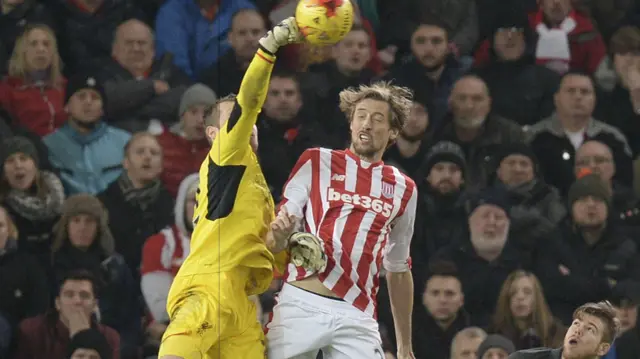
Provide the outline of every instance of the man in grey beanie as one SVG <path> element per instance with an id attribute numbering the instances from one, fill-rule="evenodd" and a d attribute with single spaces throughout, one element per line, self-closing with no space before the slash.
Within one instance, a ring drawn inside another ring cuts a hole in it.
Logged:
<path id="1" fill-rule="evenodd" d="M 507 357 L 515 351 L 515 347 L 513 343 L 508 339 L 502 335 L 492 334 L 487 337 L 480 345 L 477 352 L 477 359 L 507 359 Z"/>

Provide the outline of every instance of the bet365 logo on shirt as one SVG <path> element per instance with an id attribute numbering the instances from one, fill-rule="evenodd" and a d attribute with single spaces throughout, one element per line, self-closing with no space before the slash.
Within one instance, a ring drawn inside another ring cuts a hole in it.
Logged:
<path id="1" fill-rule="evenodd" d="M 384 217 L 389 218 L 393 209 L 393 205 L 385 202 L 380 199 L 374 199 L 367 195 L 353 194 L 341 193 L 332 188 L 329 188 L 327 197 L 329 202 L 341 202 L 347 204 L 351 204 L 357 207 L 360 207 L 367 210 L 372 210 L 377 213 L 383 215 Z"/>

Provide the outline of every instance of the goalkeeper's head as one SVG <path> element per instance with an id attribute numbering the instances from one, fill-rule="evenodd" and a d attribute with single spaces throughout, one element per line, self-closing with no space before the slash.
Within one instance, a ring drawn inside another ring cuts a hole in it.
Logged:
<path id="1" fill-rule="evenodd" d="M 236 94 L 232 94 L 219 99 L 218 99 L 216 103 L 209 109 L 205 111 L 204 117 L 205 121 L 205 135 L 211 145 L 222 127 L 230 117 L 231 114 L 236 103 Z M 258 148 L 258 138 L 257 127 L 254 125 L 250 140 L 250 144 L 254 152 L 257 152 Z"/>

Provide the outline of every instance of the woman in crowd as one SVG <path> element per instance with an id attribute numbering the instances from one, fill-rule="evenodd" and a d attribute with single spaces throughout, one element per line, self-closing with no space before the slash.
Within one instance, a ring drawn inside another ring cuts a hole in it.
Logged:
<path id="1" fill-rule="evenodd" d="M 518 350 L 539 347 L 548 347 L 553 348 L 561 346 L 566 330 L 558 320 L 553 317 L 545 300 L 540 282 L 534 274 L 519 270 L 510 274 L 502 286 L 498 300 L 497 307 L 488 332 L 503 335 L 512 341 Z"/>
<path id="2" fill-rule="evenodd" d="M 0 105 L 12 118 L 15 123 L 42 137 L 52 132 L 63 124 L 67 118 L 64 108 L 64 95 L 65 80 L 61 72 L 62 64 L 58 51 L 56 38 L 51 28 L 45 25 L 39 24 L 28 26 L 17 40 L 8 67 L 8 75 L 0 84 Z"/>
<path id="3" fill-rule="evenodd" d="M 108 226 L 108 215 L 103 205 L 96 197 L 86 194 L 78 194 L 68 198 L 64 204 L 61 217 L 54 229 L 55 236 L 52 247 L 54 272 L 57 284 L 71 272 L 85 269 L 98 279 L 99 309 L 99 322 L 118 331 L 121 338 L 120 348 L 122 358 L 128 358 L 136 353 L 141 333 L 141 314 L 137 297 L 138 289 L 122 256 L 114 251 L 114 240 Z"/>
<path id="4" fill-rule="evenodd" d="M 21 137 L 14 137 L 5 140 L 0 149 L 0 159 L 2 166 L 0 181 L 0 203 L 4 204 L 14 221 L 20 235 L 19 250 L 33 254 L 38 260 L 44 269 L 48 269 L 50 260 L 51 235 L 52 229 L 60 214 L 64 200 L 64 190 L 61 182 L 55 174 L 39 169 L 39 156 L 35 146 L 28 139 Z"/>
<path id="5" fill-rule="evenodd" d="M 3 346 L 9 343 L 11 334 L 16 331 L 17 326 L 22 319 L 44 313 L 48 305 L 48 298 L 47 294 L 48 288 L 46 277 L 42 270 L 28 253 L 17 252 L 18 230 L 4 207 L 0 206 L 0 329 L 5 324 L 8 328 L 0 331 L 0 358 L 4 358 L 7 353 L 8 348 Z"/>

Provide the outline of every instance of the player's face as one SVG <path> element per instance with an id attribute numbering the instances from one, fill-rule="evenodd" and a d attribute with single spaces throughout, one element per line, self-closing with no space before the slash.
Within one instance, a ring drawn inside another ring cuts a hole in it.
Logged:
<path id="1" fill-rule="evenodd" d="M 216 109 L 209 115 L 214 117 L 214 122 L 219 123 L 222 127 L 230 117 L 232 111 L 234 106 L 235 102 L 231 101 L 226 101 L 218 104 Z M 205 129 L 206 137 L 211 145 L 220 131 L 219 127 L 212 126 L 207 126 Z M 258 135 L 257 126 L 254 125 L 252 131 L 250 139 L 250 144 L 254 152 L 257 152 L 258 148 Z"/>
<path id="2" fill-rule="evenodd" d="M 605 355 L 610 348 L 610 344 L 602 342 L 605 329 L 605 325 L 602 320 L 597 317 L 587 314 L 583 314 L 581 318 L 575 318 L 565 335 L 563 349 L 563 357 L 566 359 L 573 359 L 595 357 L 599 357 Z"/>
<path id="3" fill-rule="evenodd" d="M 510 303 L 510 309 L 513 316 L 519 319 L 526 319 L 532 314 L 535 302 L 535 285 L 531 277 L 527 276 L 518 278 L 514 281 L 510 289 L 511 296 Z"/>
<path id="4" fill-rule="evenodd" d="M 356 105 L 350 125 L 352 148 L 353 152 L 365 159 L 372 162 L 378 161 L 391 141 L 395 140 L 398 134 L 398 130 L 391 128 L 390 109 L 389 104 L 383 101 L 368 99 L 364 99 Z"/>
<path id="5" fill-rule="evenodd" d="M 451 193 L 459 190 L 463 182 L 463 178 L 461 170 L 456 164 L 449 162 L 438 162 L 432 167 L 430 172 L 428 175 L 427 180 L 432 189 L 434 189 L 443 194 Z"/>
<path id="6" fill-rule="evenodd" d="M 93 243 L 96 237 L 98 225 L 96 218 L 90 215 L 82 214 L 78 214 L 78 215 L 71 217 L 68 224 L 68 236 L 71 243 L 75 248 L 85 249 L 89 248 Z"/>
<path id="7" fill-rule="evenodd" d="M 508 186 L 518 186 L 529 182 L 534 179 L 534 169 L 532 160 L 526 156 L 518 154 L 513 154 L 505 157 L 500 163 L 500 165 L 497 171 L 497 175 L 501 182 Z"/>
<path id="8" fill-rule="evenodd" d="M 155 137 L 149 136 L 142 136 L 135 140 L 130 146 L 124 160 L 124 167 L 133 182 L 143 185 L 151 182 L 158 178 L 163 169 L 162 164 L 162 150 Z"/>
<path id="9" fill-rule="evenodd" d="M 447 322 L 452 321 L 456 316 L 463 304 L 463 296 L 460 282 L 456 277 L 434 276 L 427 282 L 425 291 L 423 295 L 423 303 L 431 315 L 436 321 Z"/>

